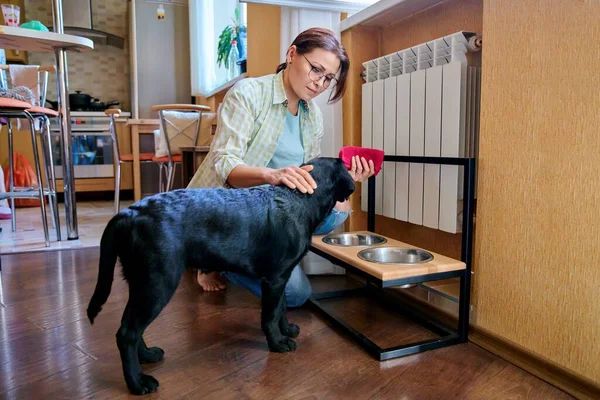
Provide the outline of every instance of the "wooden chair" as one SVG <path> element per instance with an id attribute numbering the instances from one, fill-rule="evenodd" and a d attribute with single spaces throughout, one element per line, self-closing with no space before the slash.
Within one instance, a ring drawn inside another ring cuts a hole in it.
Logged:
<path id="1" fill-rule="evenodd" d="M 159 163 L 161 178 L 162 180 L 162 171 L 166 169 L 166 184 L 165 191 L 169 191 L 173 188 L 175 173 L 175 167 L 182 164 L 182 156 L 180 148 L 190 146 L 197 146 L 202 122 L 203 113 L 211 111 L 209 107 L 201 105 L 183 104 L 165 104 L 153 106 L 152 110 L 158 113 L 161 126 L 161 150 L 153 157 L 153 161 Z"/>
<path id="2" fill-rule="evenodd" d="M 121 169 L 121 163 L 133 163 L 133 154 L 121 154 L 118 143 L 118 138 L 116 130 L 116 119 L 121 113 L 121 109 L 107 109 L 104 113 L 110 117 L 110 132 L 113 148 L 113 159 L 115 174 L 114 173 L 115 185 L 114 210 L 115 214 L 119 212 L 120 208 L 120 191 Z M 155 156 L 155 153 L 140 153 L 140 163 L 152 163 Z"/>
<path id="3" fill-rule="evenodd" d="M 48 73 L 56 70 L 54 66 L 38 66 L 38 81 L 40 97 L 37 104 L 30 103 L 8 98 L 0 98 L 0 117 L 5 117 L 8 131 L 9 185 L 6 193 L 0 195 L 0 199 L 10 198 L 12 230 L 16 232 L 16 216 L 14 199 L 19 198 L 33 198 L 38 197 L 41 205 L 42 218 L 46 247 L 49 247 L 49 234 L 45 204 L 45 197 L 48 197 L 50 209 L 52 214 L 52 222 L 57 234 L 57 240 L 61 240 L 59 213 L 56 192 L 56 185 L 51 144 L 49 119 L 59 116 L 57 112 L 42 106 L 46 100 Z M 26 118 L 29 123 L 31 134 L 36 175 L 38 182 L 38 188 L 14 186 L 13 143 L 13 136 L 11 118 Z M 44 167 L 44 180 L 42 176 L 37 141 L 36 121 L 40 125 L 39 134 L 42 145 L 42 163 Z M 0 81 L 3 88 L 8 88 L 8 80 L 5 72 L 10 68 L 6 65 L 0 65 Z"/>

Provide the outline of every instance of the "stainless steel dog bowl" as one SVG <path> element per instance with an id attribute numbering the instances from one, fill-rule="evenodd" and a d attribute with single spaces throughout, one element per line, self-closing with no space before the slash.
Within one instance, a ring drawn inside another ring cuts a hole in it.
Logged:
<path id="1" fill-rule="evenodd" d="M 358 253 L 359 258 L 369 262 L 389 264 L 421 264 L 433 260 L 433 255 L 427 251 L 411 248 L 389 247 L 379 247 L 377 248 L 371 248 L 363 250 Z"/>
<path id="2" fill-rule="evenodd" d="M 331 245 L 342 246 L 370 246 L 382 244 L 386 243 L 387 239 L 381 236 L 373 234 L 342 233 L 340 234 L 331 234 L 326 236 L 322 239 L 324 243 Z"/>

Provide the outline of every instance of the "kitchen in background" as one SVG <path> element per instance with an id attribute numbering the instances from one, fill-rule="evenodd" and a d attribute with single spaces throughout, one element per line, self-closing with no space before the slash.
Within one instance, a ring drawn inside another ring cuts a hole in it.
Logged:
<path id="1" fill-rule="evenodd" d="M 151 109 L 152 105 L 168 103 L 187 103 L 191 102 L 189 43 L 189 29 L 187 1 L 181 0 L 156 1 L 152 0 L 63 0 L 63 22 L 66 33 L 90 38 L 96 43 L 92 52 L 67 54 L 73 140 L 72 147 L 78 153 L 74 173 L 76 178 L 108 178 L 113 176 L 111 155 L 109 149 L 108 120 L 100 109 L 111 104 L 125 112 L 123 118 L 159 118 Z M 52 31 L 52 6 L 50 1 L 42 0 L 23 0 L 21 7 L 21 22 L 38 20 Z M 158 167 L 152 163 L 142 165 L 142 192 L 147 195 L 158 191 Z M 52 53 L 30 53 L 20 54 L 7 62 L 34 65 L 50 65 L 55 62 Z M 46 107 L 55 108 L 51 103 L 57 101 L 55 76 L 49 75 Z M 154 138 L 143 134 L 140 139 L 140 152 L 154 152 Z M 83 106 L 72 100 L 86 100 L 86 96 L 102 104 Z M 159 18 L 159 9 L 164 10 L 164 18 Z M 59 179 L 62 174 L 61 167 L 56 169 Z M 59 128 L 54 125 L 53 130 L 57 133 Z M 55 154 L 55 159 L 60 160 L 59 154 Z"/>
<path id="2" fill-rule="evenodd" d="M 72 147 L 75 179 L 110 179 L 114 177 L 112 146 L 109 128 L 109 119 L 103 111 L 111 105 L 125 112 L 121 120 L 129 117 L 130 101 L 130 62 L 128 36 L 128 11 L 127 2 L 120 0 L 63 0 L 63 22 L 65 33 L 86 37 L 94 41 L 94 50 L 86 53 L 69 53 L 67 57 L 72 129 Z M 38 20 L 52 31 L 52 3 L 48 1 L 32 0 L 24 0 L 25 16 L 28 21 Z M 60 132 L 57 120 L 53 120 L 51 129 L 54 146 L 53 153 L 56 177 L 62 179 L 62 159 L 60 151 Z M 28 53 L 27 64 L 34 65 L 52 65 L 55 61 L 52 53 Z M 54 74 L 50 74 L 47 95 L 47 107 L 57 109 L 56 83 Z M 78 185 L 80 190 L 84 190 L 82 185 Z"/>
<path id="3" fill-rule="evenodd" d="M 131 110 L 134 118 L 158 118 L 156 114 L 151 111 L 152 106 L 158 104 L 191 103 L 190 62 L 189 17 L 187 0 L 134 0 L 136 3 L 130 3 L 130 23 L 132 27 L 131 48 L 132 56 L 132 105 Z"/>
<path id="4" fill-rule="evenodd" d="M 120 108 L 124 111 L 130 111 L 130 68 L 128 2 L 121 0 L 63 0 L 65 33 L 76 34 L 83 37 L 82 32 L 72 33 L 66 27 L 93 27 L 94 30 L 113 35 L 124 39 L 121 48 L 111 45 L 96 43 L 93 51 L 84 53 L 68 53 L 69 89 L 71 93 L 82 92 L 105 103 L 114 100 L 120 101 Z M 52 6 L 50 1 L 34 0 L 25 0 L 26 20 L 38 20 L 52 30 Z M 37 65 L 48 65 L 54 63 L 54 56 L 50 53 L 29 53 L 28 64 Z M 47 97 L 51 100 L 56 100 L 56 83 L 51 73 Z M 80 11 L 79 15 L 68 11 L 76 8 Z M 91 25 L 87 23 L 91 11 Z"/>
<path id="5" fill-rule="evenodd" d="M 132 118 L 157 119 L 158 115 L 150 109 L 155 104 L 188 104 L 192 102 L 190 76 L 190 63 L 189 16 L 187 0 L 133 0 L 130 4 L 130 21 L 131 31 L 130 44 L 132 65 L 131 66 L 132 93 L 131 108 Z M 141 184 L 142 196 L 158 192 L 158 168 L 155 163 L 142 163 L 141 167 Z M 140 152 L 154 152 L 154 138 L 148 135 L 140 135 Z M 176 167 L 174 188 L 180 187 L 180 168 Z"/>

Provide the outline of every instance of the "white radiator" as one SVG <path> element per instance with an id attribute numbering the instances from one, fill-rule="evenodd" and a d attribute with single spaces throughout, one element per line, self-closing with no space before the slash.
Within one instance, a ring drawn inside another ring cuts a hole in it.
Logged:
<path id="1" fill-rule="evenodd" d="M 480 67 L 468 66 L 466 52 L 479 50 L 480 42 L 476 34 L 465 32 L 459 32 L 372 60 L 365 62 L 364 83 L 362 89 L 362 146 L 382 149 L 388 155 L 432 156 L 437 157 L 478 157 L 480 84 Z M 375 214 L 453 233 L 460 232 L 462 227 L 463 167 L 429 164 L 384 162 L 382 170 L 376 179 Z M 361 210 L 367 211 L 367 184 L 361 191 Z"/>

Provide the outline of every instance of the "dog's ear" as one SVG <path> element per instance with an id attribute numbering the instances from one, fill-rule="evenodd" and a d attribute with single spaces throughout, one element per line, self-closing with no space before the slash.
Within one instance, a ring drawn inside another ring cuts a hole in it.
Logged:
<path id="1" fill-rule="evenodd" d="M 336 201 L 342 202 L 348 199 L 351 194 L 355 191 L 355 184 L 343 161 L 338 158 L 335 161 L 335 174 L 337 178 L 336 187 Z"/>

